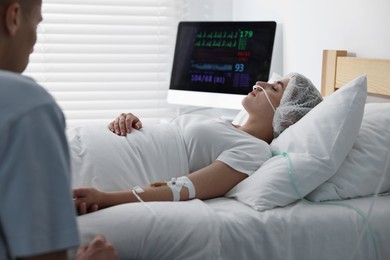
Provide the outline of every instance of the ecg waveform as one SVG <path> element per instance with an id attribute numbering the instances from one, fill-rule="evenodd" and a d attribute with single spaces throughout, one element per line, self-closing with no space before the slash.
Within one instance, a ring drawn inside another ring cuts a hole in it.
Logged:
<path id="1" fill-rule="evenodd" d="M 250 76 L 246 69 L 246 64 L 251 57 L 251 51 L 247 50 L 249 41 L 254 37 L 254 32 L 251 30 L 240 29 L 230 32 L 228 28 L 226 31 L 201 31 L 197 33 L 194 42 L 195 51 L 192 60 L 189 73 L 191 82 L 202 83 L 206 83 L 223 84 L 229 82 L 234 87 L 244 87 L 250 84 Z M 218 60 L 224 63 L 214 63 Z"/>
<path id="2" fill-rule="evenodd" d="M 217 31 L 210 32 L 202 31 L 204 32 L 199 32 L 196 36 L 195 46 L 205 48 L 236 48 L 239 50 L 246 50 L 247 46 L 247 40 L 254 36 L 253 30 L 239 30 L 235 32 Z"/>
<path id="3" fill-rule="evenodd" d="M 236 48 L 238 44 L 237 41 L 238 40 L 210 40 L 202 39 L 195 42 L 195 46 L 200 47 L 207 47 L 212 48 L 219 47 L 232 48 Z"/>
<path id="4" fill-rule="evenodd" d="M 196 36 L 197 39 L 237 39 L 239 36 L 239 32 L 227 32 L 225 31 L 221 32 L 219 31 L 209 32 L 204 31 L 199 33 Z"/>
<path id="5" fill-rule="evenodd" d="M 232 71 L 233 67 L 231 64 L 200 64 L 196 63 L 191 65 L 191 68 L 200 70 L 204 70 L 221 71 Z"/>

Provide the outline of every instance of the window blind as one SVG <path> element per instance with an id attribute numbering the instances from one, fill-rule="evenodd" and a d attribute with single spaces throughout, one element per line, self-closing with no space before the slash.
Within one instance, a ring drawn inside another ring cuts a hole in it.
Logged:
<path id="1" fill-rule="evenodd" d="M 64 111 L 68 125 L 98 123 L 106 124 L 122 112 L 131 112 L 140 117 L 145 125 L 159 123 L 162 118 L 174 117 L 175 109 L 167 104 L 166 100 L 178 21 L 184 18 L 186 11 L 186 2 L 181 0 L 45 0 L 42 6 L 43 21 L 38 28 L 38 40 L 25 73 L 33 78 L 51 93 Z"/>

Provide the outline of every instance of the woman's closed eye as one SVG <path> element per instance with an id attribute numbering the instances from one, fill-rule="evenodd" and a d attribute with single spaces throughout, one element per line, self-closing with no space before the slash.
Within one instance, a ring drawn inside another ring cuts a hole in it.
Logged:
<path id="1" fill-rule="evenodd" d="M 277 85 L 278 83 L 283 89 L 284 87 L 284 83 L 281 81 L 277 81 Z"/>
<path id="2" fill-rule="evenodd" d="M 280 89 L 283 89 L 284 87 L 284 83 L 281 81 L 275 81 L 273 85 L 272 83 L 271 89 L 275 92 L 276 92 Z"/>

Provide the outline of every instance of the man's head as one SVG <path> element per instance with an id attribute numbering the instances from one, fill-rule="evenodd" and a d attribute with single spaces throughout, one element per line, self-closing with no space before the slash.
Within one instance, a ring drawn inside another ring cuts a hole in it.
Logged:
<path id="1" fill-rule="evenodd" d="M 27 67 L 29 56 L 33 50 L 37 37 L 36 35 L 37 25 L 42 21 L 41 10 L 42 0 L 0 0 L 0 69 L 21 73 Z"/>

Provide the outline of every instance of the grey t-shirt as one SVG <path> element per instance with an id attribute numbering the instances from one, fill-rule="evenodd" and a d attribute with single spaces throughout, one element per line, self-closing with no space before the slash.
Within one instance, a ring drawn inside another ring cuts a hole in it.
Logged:
<path id="1" fill-rule="evenodd" d="M 49 94 L 31 79 L 10 72 L 0 71 L 0 214 L 0 259 L 7 259 L 7 254 L 16 258 L 66 249 L 78 246 L 79 238 L 71 192 L 69 153 L 66 138 L 64 132 L 65 123 L 63 113 Z"/>

